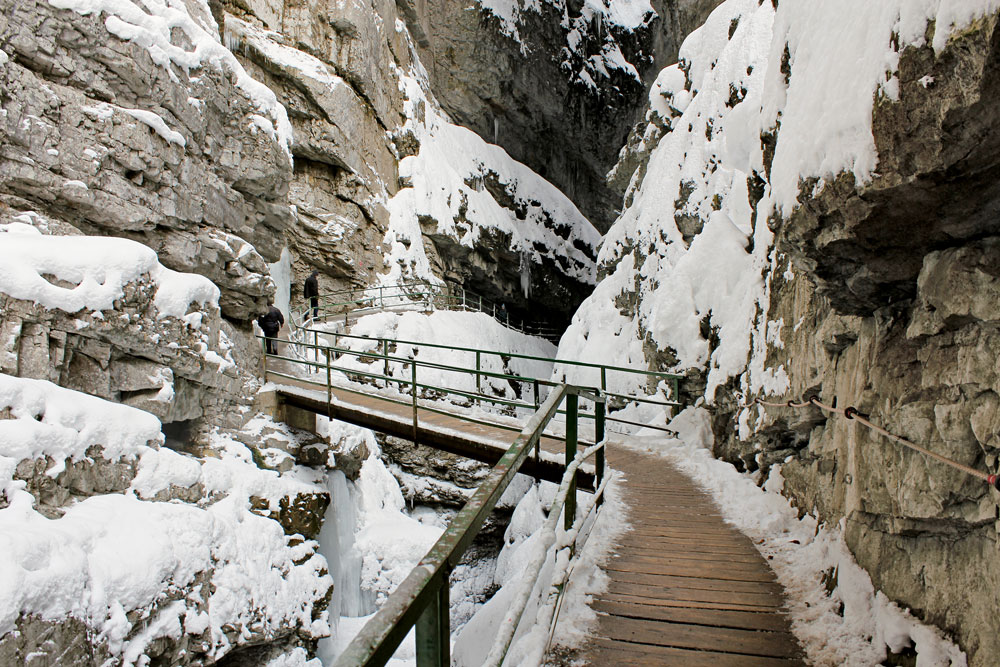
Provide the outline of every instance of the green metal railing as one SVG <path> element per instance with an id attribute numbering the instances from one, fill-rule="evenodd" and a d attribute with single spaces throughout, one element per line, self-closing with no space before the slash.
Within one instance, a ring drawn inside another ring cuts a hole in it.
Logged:
<path id="1" fill-rule="evenodd" d="M 456 417 L 466 421 L 519 433 L 513 443 L 433 547 L 340 657 L 336 665 L 384 665 L 411 628 L 416 625 L 418 667 L 449 665 L 450 648 L 448 576 L 533 448 L 539 457 L 542 436 L 565 441 L 565 474 L 549 514 L 553 523 L 561 516 L 571 552 L 575 548 L 581 527 L 602 506 L 605 468 L 604 437 L 608 422 L 669 430 L 613 416 L 610 409 L 634 403 L 679 407 L 678 375 L 609 365 L 399 339 L 363 336 L 314 326 L 324 318 L 290 317 L 295 336 L 292 341 L 275 341 L 285 348 L 285 354 L 268 354 L 262 338 L 266 379 L 285 379 L 325 392 L 330 405 L 334 390 L 369 396 L 376 392 L 381 399 L 412 409 L 413 439 L 417 442 L 419 410 Z M 584 387 L 508 372 L 510 362 L 514 359 L 596 370 L 600 386 Z M 523 428 L 444 409 L 433 399 L 444 398 L 469 406 L 487 404 L 512 413 L 532 414 Z M 487 663 L 500 665 L 511 643 L 527 604 L 523 590 L 503 624 Z M 577 470 L 585 459 L 595 457 L 595 495 L 586 517 L 577 520 Z M 610 374 L 645 377 L 645 392 L 657 393 L 665 382 L 670 391 L 669 399 L 608 391 Z M 381 308 L 395 299 L 420 299 L 432 293 L 400 288 L 395 293 L 384 287 L 376 298 Z M 461 365 L 418 358 L 421 351 L 439 350 L 466 357 L 469 363 Z M 578 454 L 581 418 L 593 422 L 594 445 Z M 422 368 L 444 377 L 465 376 L 465 387 L 453 380 L 422 381 L 417 371 Z M 550 628 L 554 627 L 565 581 L 555 582 Z M 544 432 L 555 417 L 564 417 L 564 436 Z M 514 397 L 488 392 L 491 380 L 512 388 Z M 341 308 L 346 302 L 327 302 L 322 308 Z M 357 298 L 354 307 L 374 307 Z M 554 547 L 554 531 L 546 548 Z M 585 410 L 587 402 L 593 406 L 592 413 Z"/>
<path id="2" fill-rule="evenodd" d="M 502 310 L 497 303 L 456 285 L 436 285 L 416 282 L 390 286 L 380 286 L 342 290 L 327 293 L 319 297 L 317 309 L 307 308 L 301 312 L 291 314 L 293 327 L 308 327 L 310 323 L 344 321 L 371 311 L 398 309 L 437 309 L 482 312 L 490 315 L 499 320 L 507 327 L 525 334 L 547 338 L 555 342 L 561 332 L 557 329 L 547 325 L 522 321 L 516 322 L 508 316 L 501 317 Z"/>
<path id="3" fill-rule="evenodd" d="M 449 574 L 456 566 L 532 449 L 537 447 L 546 425 L 559 411 L 560 404 L 565 400 L 567 419 L 566 456 L 566 474 L 549 515 L 558 519 L 560 508 L 564 509 L 564 527 L 569 532 L 577 524 L 576 471 L 585 456 L 577 456 L 577 406 L 581 395 L 593 401 L 598 408 L 597 433 L 598 444 L 588 449 L 587 454 L 601 454 L 597 464 L 597 496 L 591 506 L 595 512 L 603 491 L 603 397 L 584 388 L 559 384 L 533 415 L 506 452 L 455 517 L 437 542 L 348 646 L 335 663 L 336 667 L 355 667 L 361 665 L 385 665 L 411 628 L 416 626 L 417 667 L 447 667 L 450 663 Z M 504 624 L 512 628 L 498 638 L 500 646 L 492 651 L 502 658 L 509 647 L 526 604 L 521 594 L 514 621 Z"/>
<path id="4" fill-rule="evenodd" d="M 666 407 L 679 407 L 678 400 L 666 400 L 607 391 L 608 371 L 640 375 L 659 381 L 666 380 L 671 383 L 672 398 L 677 396 L 679 375 L 567 360 L 558 360 L 530 355 L 397 339 L 310 330 L 314 342 L 280 342 L 298 353 L 291 356 L 265 353 L 265 359 L 280 360 L 312 370 L 304 376 L 267 368 L 267 375 L 307 384 L 326 391 L 329 398 L 335 385 L 340 390 L 360 395 L 367 395 L 373 392 L 342 382 L 333 385 L 334 373 L 356 383 L 397 388 L 399 392 L 409 394 L 408 401 L 399 397 L 381 396 L 384 400 L 402 405 L 412 404 L 415 416 L 418 398 L 450 397 L 462 400 L 461 407 L 489 404 L 516 414 L 517 410 L 534 411 L 542 404 L 543 390 L 547 392 L 560 384 L 551 380 L 510 373 L 490 371 L 483 367 L 484 357 L 497 357 L 502 368 L 504 360 L 519 359 L 600 369 L 601 387 L 589 387 L 612 404 L 642 403 Z M 417 375 L 418 367 L 475 378 L 475 391 L 469 391 L 453 386 L 421 383 Z M 468 354 L 475 357 L 475 366 L 460 366 L 417 359 L 421 348 Z M 531 400 L 505 398 L 483 391 L 484 378 L 517 384 L 520 396 L 529 395 Z M 461 418 L 465 421 L 516 431 L 517 427 L 443 410 L 432 405 L 423 405 L 420 409 Z M 615 416 L 609 410 L 606 421 L 670 432 L 665 426 L 650 425 Z M 412 346 L 413 356 L 396 356 L 389 352 L 401 346 Z M 340 340 L 361 341 L 369 345 L 363 350 L 340 345 Z M 583 410 L 580 416 L 585 419 L 596 420 L 596 413 Z M 358 359 L 358 364 L 337 363 L 344 357 Z M 334 345 L 322 344 L 320 336 L 334 339 Z M 320 375 L 319 381 L 309 377 Z"/>

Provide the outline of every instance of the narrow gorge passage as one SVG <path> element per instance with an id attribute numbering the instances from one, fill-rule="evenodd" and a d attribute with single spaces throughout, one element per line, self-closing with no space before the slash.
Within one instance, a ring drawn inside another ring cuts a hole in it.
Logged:
<path id="1" fill-rule="evenodd" d="M 655 660 L 871 666 L 994 667 L 999 654 L 1000 506 L 1000 2 L 976 0 L 0 0 L 0 665 L 208 667 L 330 667 L 372 614 L 379 614 L 473 495 L 491 477 L 490 465 L 551 395 L 563 398 L 537 461 L 515 476 L 463 556 L 449 556 L 450 600 L 434 618 L 439 656 L 450 651 L 456 667 L 478 667 L 506 649 L 506 666 L 539 667 L 576 654 L 593 663 L 649 664 Z M 580 478 L 579 526 L 559 525 L 559 506 L 571 506 L 562 439 L 572 442 L 570 395 L 579 399 L 584 448 L 604 398 L 606 432 L 628 437 L 600 486 L 596 451 Z M 311 293 L 331 297 L 333 320 L 299 338 L 307 275 Z M 287 321 L 275 358 L 259 338 L 272 302 Z M 400 645 L 392 667 L 425 663 L 412 636 Z M 404 309 L 374 309 L 368 291 L 396 290 Z M 589 515 L 590 481 L 606 492 L 600 514 Z"/>

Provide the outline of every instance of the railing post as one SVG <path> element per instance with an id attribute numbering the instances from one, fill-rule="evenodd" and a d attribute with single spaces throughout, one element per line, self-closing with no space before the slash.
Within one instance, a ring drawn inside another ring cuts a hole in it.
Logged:
<path id="1" fill-rule="evenodd" d="M 605 401 L 595 403 L 595 444 L 600 443 L 605 439 L 605 426 L 606 410 Z M 595 459 L 595 483 L 594 481 L 595 493 L 599 488 L 604 478 L 605 470 L 605 448 L 601 448 L 596 452 Z M 604 499 L 602 494 L 598 499 L 598 506 L 602 505 Z"/>
<path id="2" fill-rule="evenodd" d="M 388 339 L 382 339 L 383 354 L 384 366 L 383 373 L 388 379 L 389 373 L 388 346 Z M 386 380 L 386 385 L 388 388 L 388 380 Z"/>
<path id="3" fill-rule="evenodd" d="M 533 397 L 534 405 L 536 412 L 540 406 L 540 396 L 539 383 L 536 378 L 533 382 Z"/>
<path id="4" fill-rule="evenodd" d="M 602 394 L 606 393 L 607 388 L 606 375 L 606 367 L 602 365 L 601 370 L 601 387 Z"/>
<path id="5" fill-rule="evenodd" d="M 266 337 L 261 339 L 262 348 L 263 356 L 263 378 L 266 383 L 267 367 L 267 346 Z"/>
<path id="6" fill-rule="evenodd" d="M 446 576 L 444 581 L 440 586 L 437 594 L 434 598 L 425 608 L 417 620 L 415 625 L 416 661 L 417 667 L 450 667 L 450 627 L 449 604 L 449 580 Z"/>
<path id="7" fill-rule="evenodd" d="M 673 394 L 671 398 L 674 402 L 679 402 L 679 389 L 678 380 L 675 376 L 672 379 L 672 388 Z"/>
<path id="8" fill-rule="evenodd" d="M 578 395 L 570 393 L 566 397 L 566 438 L 565 465 L 567 466 L 575 459 L 577 451 L 578 428 Z M 564 528 L 567 532 L 572 529 L 576 514 L 576 500 L 577 476 L 575 472 L 570 483 L 565 504 Z"/>
<path id="9" fill-rule="evenodd" d="M 314 330 L 314 361 L 318 363 L 319 359 L 318 333 L 319 332 Z"/>
<path id="10" fill-rule="evenodd" d="M 381 308 L 385 308 L 383 293 L 383 288 L 380 284 L 379 289 L 379 303 Z"/>
<path id="11" fill-rule="evenodd" d="M 331 372 L 330 357 L 330 352 L 329 348 L 325 348 L 326 368 L 327 401 L 327 415 L 329 419 L 331 414 L 332 392 Z"/>
<path id="12" fill-rule="evenodd" d="M 482 394 L 481 385 L 481 353 L 478 349 L 475 354 L 476 358 L 476 388 L 477 394 Z M 479 403 L 479 399 L 477 398 L 476 402 Z"/>
<path id="13" fill-rule="evenodd" d="M 412 400 L 413 442 L 415 446 L 418 442 L 418 415 L 417 396 L 416 361 L 415 359 L 411 361 L 411 386 Z"/>

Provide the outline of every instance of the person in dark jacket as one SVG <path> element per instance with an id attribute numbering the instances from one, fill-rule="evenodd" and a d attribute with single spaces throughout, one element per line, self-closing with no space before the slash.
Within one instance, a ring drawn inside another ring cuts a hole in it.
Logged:
<path id="1" fill-rule="evenodd" d="M 269 304 L 268 312 L 257 319 L 258 324 L 266 337 L 265 342 L 265 350 L 267 354 L 277 354 L 277 344 L 276 339 L 281 327 L 284 323 L 284 318 L 280 310 L 276 308 L 273 304 Z"/>
<path id="2" fill-rule="evenodd" d="M 303 293 L 304 297 L 312 311 L 312 318 L 318 317 L 318 272 L 314 271 L 304 280 Z"/>

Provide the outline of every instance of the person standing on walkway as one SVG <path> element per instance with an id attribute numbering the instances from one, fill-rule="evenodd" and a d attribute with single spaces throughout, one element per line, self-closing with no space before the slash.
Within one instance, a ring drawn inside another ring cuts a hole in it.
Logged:
<path id="1" fill-rule="evenodd" d="M 304 281 L 303 291 L 303 295 L 308 304 L 308 308 L 311 308 L 312 313 L 311 317 L 314 318 L 318 317 L 318 272 L 314 270 Z"/>
<path id="2" fill-rule="evenodd" d="M 276 339 L 281 327 L 284 323 L 284 318 L 280 310 L 276 308 L 273 304 L 269 304 L 268 312 L 257 319 L 257 322 L 265 336 L 265 350 L 267 354 L 273 355 L 277 354 L 277 343 Z"/>
<path id="3" fill-rule="evenodd" d="M 498 320 L 506 325 L 508 321 L 508 312 L 505 304 L 501 303 L 498 313 Z"/>

